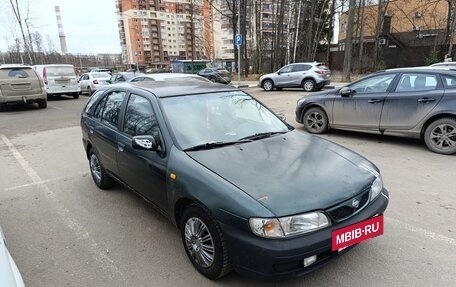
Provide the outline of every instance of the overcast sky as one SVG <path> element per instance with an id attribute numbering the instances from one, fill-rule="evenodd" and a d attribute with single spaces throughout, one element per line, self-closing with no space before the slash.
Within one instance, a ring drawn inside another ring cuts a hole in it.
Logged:
<path id="1" fill-rule="evenodd" d="M 47 47 L 48 38 L 51 39 L 56 49 L 60 51 L 58 32 L 55 10 L 55 5 L 59 5 L 61 10 L 63 26 L 66 37 L 68 52 L 74 54 L 120 53 L 121 49 L 117 24 L 117 16 L 115 12 L 115 0 L 18 0 L 23 9 L 23 18 L 26 18 L 27 3 L 29 3 L 31 22 L 33 26 L 32 30 L 41 32 L 43 38 L 44 46 Z M 17 37 L 21 38 L 20 30 L 14 31 L 17 23 L 14 19 L 10 4 L 10 0 L 0 0 L 0 51 L 5 52 L 9 44 L 13 43 L 13 39 Z"/>

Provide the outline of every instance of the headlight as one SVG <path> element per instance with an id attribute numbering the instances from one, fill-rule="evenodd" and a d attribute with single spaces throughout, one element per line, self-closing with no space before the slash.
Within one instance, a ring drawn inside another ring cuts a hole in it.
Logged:
<path id="1" fill-rule="evenodd" d="M 370 166 L 369 166 L 365 164 L 361 164 L 359 165 L 362 169 L 363 168 L 368 171 L 376 177 L 376 178 L 372 184 L 371 187 L 371 194 L 370 201 L 373 201 L 380 193 L 383 189 L 383 183 L 381 174 L 376 170 Z"/>
<path id="2" fill-rule="evenodd" d="M 382 178 L 380 174 L 378 174 L 371 187 L 371 197 L 370 201 L 372 201 L 379 195 L 383 188 L 383 183 Z"/>
<path id="3" fill-rule="evenodd" d="M 250 218 L 249 223 L 253 233 L 261 237 L 274 238 L 281 238 L 313 231 L 323 228 L 330 225 L 328 218 L 321 212 L 313 212 L 309 213 L 285 217 L 276 219 Z"/>

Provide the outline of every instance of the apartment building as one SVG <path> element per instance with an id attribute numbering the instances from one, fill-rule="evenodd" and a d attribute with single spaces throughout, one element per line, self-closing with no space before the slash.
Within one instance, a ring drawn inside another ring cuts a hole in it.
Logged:
<path id="1" fill-rule="evenodd" d="M 220 57 L 219 49 L 221 42 L 220 37 L 221 23 L 213 5 L 203 0 L 116 0 L 116 5 L 118 16 L 118 21 L 123 63 L 136 63 L 156 69 L 168 68 L 171 61 L 177 59 L 185 60 L 196 59 L 212 59 Z"/>

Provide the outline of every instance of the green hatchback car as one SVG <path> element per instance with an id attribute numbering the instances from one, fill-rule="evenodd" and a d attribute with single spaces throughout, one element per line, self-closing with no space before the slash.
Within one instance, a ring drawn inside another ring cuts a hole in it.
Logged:
<path id="1" fill-rule="evenodd" d="M 94 182 L 101 189 L 109 188 L 115 180 L 137 193 L 169 218 L 180 230 L 184 247 L 190 261 L 199 272 L 211 279 L 217 279 L 234 270 L 240 273 L 263 279 L 283 279 L 299 276 L 315 269 L 364 240 L 381 235 L 383 228 L 383 214 L 388 204 L 388 192 L 383 186 L 381 175 L 377 167 L 362 156 L 326 140 L 294 129 L 256 99 L 241 90 L 225 85 L 186 80 L 178 82 L 144 82 L 105 86 L 92 95 L 82 113 L 81 120 L 83 143 Z"/>

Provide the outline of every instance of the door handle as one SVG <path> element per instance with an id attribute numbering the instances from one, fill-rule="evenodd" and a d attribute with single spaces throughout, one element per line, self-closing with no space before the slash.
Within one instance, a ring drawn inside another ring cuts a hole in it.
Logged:
<path id="1" fill-rule="evenodd" d="M 368 103 L 377 103 L 382 102 L 382 100 L 376 99 L 370 99 L 369 98 Z"/>
<path id="2" fill-rule="evenodd" d="M 124 150 L 125 144 L 121 143 L 118 143 L 118 152 L 123 152 Z"/>
<path id="3" fill-rule="evenodd" d="M 418 99 L 418 102 L 423 103 L 431 102 L 435 101 L 435 99 L 425 98 L 422 98 Z"/>

